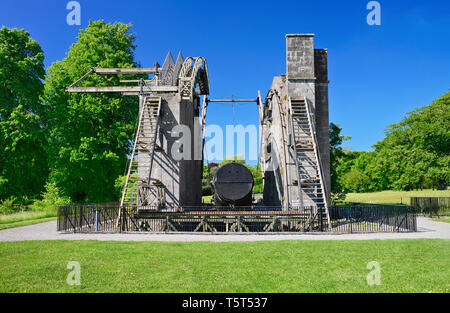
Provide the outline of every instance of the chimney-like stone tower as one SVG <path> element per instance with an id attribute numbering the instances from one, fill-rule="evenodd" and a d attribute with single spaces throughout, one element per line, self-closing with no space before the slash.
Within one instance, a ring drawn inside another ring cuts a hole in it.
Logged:
<path id="1" fill-rule="evenodd" d="M 286 209 L 301 206 L 324 206 L 324 195 L 330 204 L 330 171 L 328 89 L 327 64 L 327 49 L 314 49 L 314 34 L 287 34 L 286 39 L 286 74 L 275 77 L 267 96 L 264 111 L 264 123 L 263 140 L 267 151 L 263 151 L 264 164 L 264 201 L 266 205 L 281 206 Z M 324 191 L 317 183 L 316 178 L 323 176 Z M 312 146 L 317 141 L 318 159 Z M 313 128 L 314 136 L 310 136 L 309 126 Z M 321 176 L 316 170 L 320 166 Z M 299 176 L 301 181 L 301 191 L 299 187 Z M 308 108 L 310 115 L 306 114 Z"/>
<path id="2" fill-rule="evenodd" d="M 329 124 L 328 84 L 327 55 L 327 49 L 314 49 L 314 34 L 288 34 L 286 37 L 286 61 L 288 92 L 288 96 L 292 98 L 296 98 L 300 96 L 305 96 L 309 103 L 314 118 L 319 151 L 323 166 L 323 170 L 328 191 L 331 191 L 330 168 Z"/>

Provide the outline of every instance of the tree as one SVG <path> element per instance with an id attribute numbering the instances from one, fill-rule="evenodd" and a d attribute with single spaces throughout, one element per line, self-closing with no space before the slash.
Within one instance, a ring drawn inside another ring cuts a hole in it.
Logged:
<path id="1" fill-rule="evenodd" d="M 202 180 L 202 196 L 208 196 L 212 195 L 212 188 L 211 179 L 212 179 L 210 171 L 210 164 L 206 165 L 203 165 Z M 218 166 L 217 163 L 216 166 Z"/>
<path id="2" fill-rule="evenodd" d="M 50 181 L 54 183 L 75 202 L 100 202 L 117 200 L 116 180 L 123 172 L 127 163 L 138 113 L 138 100 L 134 97 L 122 97 L 118 94 L 65 94 L 64 89 L 92 68 L 97 67 L 107 67 L 122 68 L 139 66 L 134 59 L 135 35 L 130 32 L 131 25 L 120 23 L 108 24 L 103 21 L 91 22 L 86 29 L 80 31 L 77 42 L 71 46 L 66 58 L 61 61 L 53 63 L 49 69 L 44 91 L 45 119 L 49 144 L 47 148 L 51 170 Z M 89 84 L 104 87 L 108 82 L 98 77 L 89 77 Z M 126 79 L 130 77 L 124 76 L 107 78 L 110 84 L 118 85 L 120 79 Z"/>
<path id="3" fill-rule="evenodd" d="M 342 177 L 342 184 L 343 186 L 345 191 L 352 192 L 362 192 L 367 191 L 369 183 L 370 183 L 370 178 L 360 170 L 353 169 L 348 172 Z"/>
<path id="4" fill-rule="evenodd" d="M 352 137 L 341 135 L 342 128 L 340 128 L 338 124 L 330 123 L 329 134 L 330 132 L 330 166 L 331 184 L 331 188 L 332 198 L 333 202 L 344 199 L 345 195 L 343 192 L 343 186 L 340 184 L 337 170 L 338 166 L 340 160 L 344 157 L 345 153 L 341 146 L 344 141 L 349 139 Z"/>
<path id="5" fill-rule="evenodd" d="M 446 188 L 450 183 L 450 93 L 446 93 L 429 105 L 411 112 L 399 123 L 390 125 L 385 131 L 386 135 L 383 140 L 374 145 L 375 150 L 371 152 L 352 152 L 340 153 L 336 172 L 337 186 L 346 190 L 359 192 L 387 190 L 391 189 L 400 190 L 407 190 L 427 188 Z"/>
<path id="6" fill-rule="evenodd" d="M 263 193 L 263 182 L 262 175 L 261 164 L 258 164 L 253 167 L 249 167 L 252 173 L 254 180 L 253 194 L 259 194 Z"/>
<path id="7" fill-rule="evenodd" d="M 407 190 L 423 188 L 446 188 L 450 183 L 450 93 L 446 93 L 428 106 L 410 112 L 400 123 L 390 125 L 386 130 L 386 137 L 380 142 L 375 145 L 376 161 L 378 167 L 373 169 L 379 181 L 379 187 L 385 189 Z"/>
<path id="8" fill-rule="evenodd" d="M 53 212 L 57 212 L 58 207 L 70 204 L 70 199 L 67 197 L 62 195 L 61 192 L 55 183 L 48 182 L 45 186 L 45 191 L 42 195 L 42 200 L 34 202 L 33 207 L 36 210 L 40 211 Z"/>
<path id="9" fill-rule="evenodd" d="M 336 170 L 336 174 L 337 178 L 338 186 L 342 186 L 342 179 L 344 175 L 351 171 L 357 161 L 363 152 L 353 151 L 343 151 L 337 163 Z"/>
<path id="10" fill-rule="evenodd" d="M 17 197 L 22 202 L 32 198 L 38 196 L 43 189 L 48 174 L 46 157 L 44 149 L 45 140 L 40 119 L 42 108 L 40 98 L 43 91 L 43 80 L 45 76 L 44 63 L 44 56 L 41 48 L 37 42 L 30 37 L 29 33 L 24 30 L 12 29 L 1 27 L 0 32 L 0 200 L 13 196 Z"/>

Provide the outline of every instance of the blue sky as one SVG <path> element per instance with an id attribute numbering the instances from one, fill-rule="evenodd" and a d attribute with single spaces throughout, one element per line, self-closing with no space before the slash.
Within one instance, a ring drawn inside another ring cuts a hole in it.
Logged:
<path id="1" fill-rule="evenodd" d="M 328 48 L 329 68 L 330 121 L 343 126 L 343 134 L 354 137 L 344 144 L 355 150 L 367 150 L 384 136 L 383 130 L 390 124 L 400 121 L 406 112 L 428 104 L 450 88 L 450 1 L 381 0 L 381 26 L 369 26 L 366 22 L 368 0 L 340 1 L 262 1 L 147 1 L 81 0 L 81 26 L 70 26 L 66 24 L 67 0 L 34 1 L 2 0 L 0 4 L 0 24 L 14 28 L 25 28 L 44 50 L 46 68 L 54 61 L 63 59 L 70 46 L 75 40 L 79 29 L 87 27 L 89 20 L 103 19 L 108 22 L 131 22 L 137 37 L 136 59 L 144 66 L 152 66 L 155 60 L 162 64 L 169 49 L 175 57 L 180 49 L 184 56 L 203 56 L 207 58 L 211 83 L 211 98 L 237 97 L 255 98 L 259 89 L 265 95 L 274 76 L 285 73 L 285 33 L 315 33 L 315 48 Z M 232 122 L 245 125 L 258 123 L 257 107 L 252 103 L 235 106 L 235 115 L 230 105 L 210 104 L 206 122 L 222 125 Z"/>

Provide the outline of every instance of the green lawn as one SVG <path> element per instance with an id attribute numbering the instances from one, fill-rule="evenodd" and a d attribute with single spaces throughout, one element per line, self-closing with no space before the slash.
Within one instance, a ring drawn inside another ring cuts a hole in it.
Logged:
<path id="1" fill-rule="evenodd" d="M 50 217 L 48 218 L 43 218 L 28 220 L 21 221 L 15 222 L 10 223 L 0 224 L 0 230 L 5 229 L 23 226 L 31 225 L 45 222 L 52 221 L 57 219 L 57 217 Z"/>
<path id="2" fill-rule="evenodd" d="M 56 212 L 51 212 L 29 211 L 25 211 L 23 212 L 16 213 L 5 215 L 0 215 L 0 230 L 3 229 L 9 228 L 29 225 L 48 221 L 56 219 Z"/>
<path id="3" fill-rule="evenodd" d="M 449 292 L 450 282 L 450 240 L 417 240 L 330 241 L 287 241 L 271 242 L 195 243 L 113 242 L 83 241 L 0 242 L 0 292 L 202 292 L 392 292 Z M 66 268 L 69 261 L 78 261 L 81 265 L 81 286 L 69 286 L 66 282 L 66 277 L 70 271 Z M 381 264 L 381 285 L 369 286 L 365 280 L 369 271 L 366 264 L 375 260 Z"/>
<path id="4" fill-rule="evenodd" d="M 401 203 L 409 205 L 410 203 L 410 197 L 450 197 L 450 190 L 444 190 L 440 191 L 436 190 L 425 190 L 421 191 L 387 191 L 368 193 L 348 193 L 345 202 L 363 203 L 382 204 L 401 204 Z"/>
<path id="5" fill-rule="evenodd" d="M 439 222 L 443 222 L 450 223 L 450 217 L 443 217 L 441 218 L 433 218 L 433 220 Z"/>

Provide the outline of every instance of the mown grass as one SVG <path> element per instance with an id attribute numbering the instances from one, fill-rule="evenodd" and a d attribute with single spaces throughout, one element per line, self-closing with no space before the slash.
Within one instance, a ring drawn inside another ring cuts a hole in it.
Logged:
<path id="1" fill-rule="evenodd" d="M 440 218 L 433 218 L 434 221 L 441 222 L 450 223 L 450 217 L 444 217 Z"/>
<path id="2" fill-rule="evenodd" d="M 18 242 L 0 242 L 0 292 L 197 292 L 380 292 L 448 292 L 450 280 L 450 240 L 420 240 L 322 241 L 235 242 L 231 243 L 208 243 L 204 242 L 188 243 L 66 241 Z M 65 280 L 70 271 L 66 268 L 69 261 L 78 261 L 81 266 L 81 286 L 69 286 Z M 369 270 L 366 265 L 372 261 L 378 261 L 381 267 L 381 285 L 369 286 L 366 280 Z"/>
<path id="3" fill-rule="evenodd" d="M 45 222 L 52 221 L 57 219 L 57 217 L 50 217 L 46 218 L 40 218 L 36 219 L 26 220 L 15 222 L 10 223 L 0 224 L 0 230 L 11 228 L 19 227 L 24 226 L 36 224 Z"/>
<path id="4" fill-rule="evenodd" d="M 410 197 L 450 197 L 450 190 L 424 190 L 420 191 L 387 191 L 368 193 L 348 193 L 345 202 L 360 203 L 383 204 L 405 204 L 410 205 Z"/>
<path id="5" fill-rule="evenodd" d="M 55 219 L 57 214 L 56 211 L 43 211 L 45 212 L 37 211 L 25 211 L 16 213 L 4 215 L 0 215 L 0 230 L 3 229 L 22 226 L 34 224 L 49 221 Z"/>

